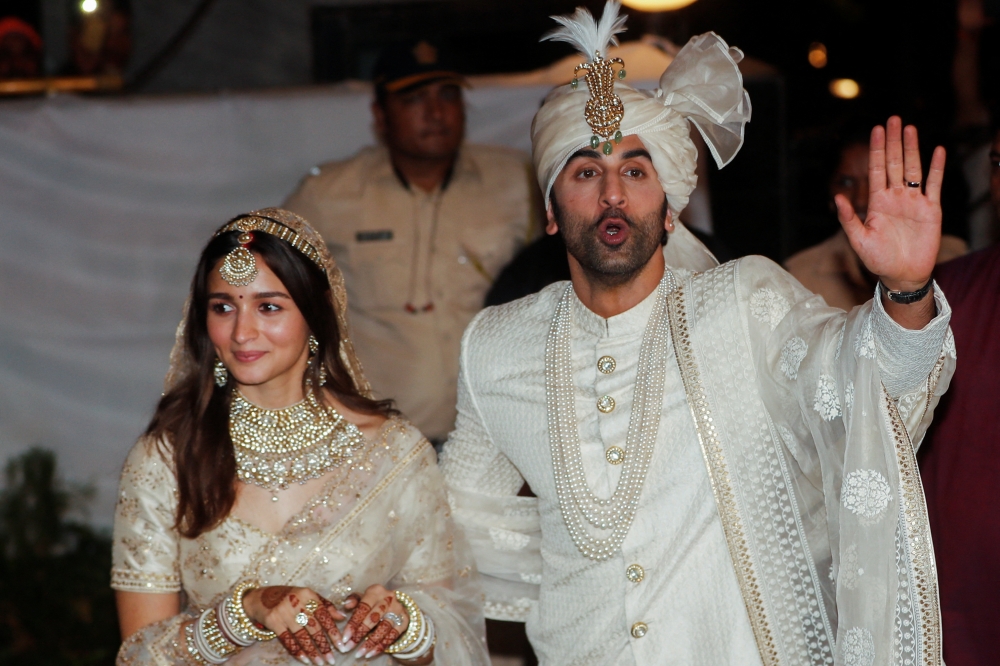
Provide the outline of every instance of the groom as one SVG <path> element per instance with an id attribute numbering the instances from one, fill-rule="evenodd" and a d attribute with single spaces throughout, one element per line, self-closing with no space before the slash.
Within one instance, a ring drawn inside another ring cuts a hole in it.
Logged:
<path id="1" fill-rule="evenodd" d="M 755 256 L 720 266 L 676 220 L 694 186 L 695 153 L 688 122 L 698 127 L 720 167 L 736 156 L 750 109 L 736 64 L 743 55 L 711 33 L 694 38 L 677 56 L 653 96 L 621 84 L 624 63 L 603 58 L 624 22 L 610 1 L 599 24 L 581 9 L 553 37 L 576 44 L 581 53 L 581 78 L 550 93 L 532 124 L 533 159 L 548 209 L 548 233 L 563 232 L 572 278 L 529 297 L 483 312 L 468 326 L 462 346 L 457 425 L 440 457 L 456 518 L 466 529 L 487 589 L 486 616 L 527 622 L 528 635 L 542 664 L 807 664 L 940 663 L 940 625 L 936 581 L 925 508 L 912 453 L 955 366 L 947 303 L 930 279 L 940 238 L 943 149 L 936 149 L 924 183 L 915 130 L 894 117 L 870 135 L 870 211 L 862 224 L 846 199 L 837 197 L 838 214 L 856 252 L 881 282 L 870 302 L 848 314 L 827 306 L 772 262 Z M 538 499 L 516 496 L 525 481 Z"/>

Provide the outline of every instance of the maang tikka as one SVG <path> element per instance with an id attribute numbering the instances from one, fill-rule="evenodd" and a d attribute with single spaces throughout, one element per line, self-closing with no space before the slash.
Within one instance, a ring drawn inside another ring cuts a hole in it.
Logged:
<path id="1" fill-rule="evenodd" d="M 236 287 L 246 286 L 252 283 L 258 274 L 255 258 L 248 248 L 249 244 L 253 241 L 253 231 L 242 231 L 238 237 L 239 246 L 227 254 L 219 271 L 221 277 L 229 284 Z"/>

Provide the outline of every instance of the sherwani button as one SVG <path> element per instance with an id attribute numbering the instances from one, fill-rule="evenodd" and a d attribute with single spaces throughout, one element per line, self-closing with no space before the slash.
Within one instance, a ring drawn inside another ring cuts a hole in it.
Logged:
<path id="1" fill-rule="evenodd" d="M 644 570 L 642 566 L 638 564 L 632 564 L 626 568 L 626 576 L 628 580 L 634 583 L 640 583 L 644 578 Z"/>
<path id="2" fill-rule="evenodd" d="M 604 355 L 597 361 L 597 366 L 600 372 L 604 374 L 610 374 L 616 369 L 616 362 L 614 358 L 608 355 Z"/>
<path id="3" fill-rule="evenodd" d="M 646 635 L 648 629 L 648 625 L 643 622 L 637 622 L 632 625 L 630 632 L 633 638 L 641 638 Z"/>
<path id="4" fill-rule="evenodd" d="M 603 413 L 611 413 L 615 408 L 615 401 L 613 397 L 605 395 L 597 399 L 597 408 Z"/>
<path id="5" fill-rule="evenodd" d="M 625 459 L 625 452 L 621 447 L 615 446 L 611 446 L 606 451 L 606 458 L 607 462 L 613 465 L 618 465 L 623 463 Z"/>

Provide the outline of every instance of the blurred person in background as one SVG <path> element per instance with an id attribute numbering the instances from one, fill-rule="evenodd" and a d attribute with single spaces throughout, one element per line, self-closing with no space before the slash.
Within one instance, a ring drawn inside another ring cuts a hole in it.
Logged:
<path id="1" fill-rule="evenodd" d="M 949 392 L 943 400 L 921 451 L 920 464 L 940 581 L 944 660 L 951 666 L 986 666 L 1000 663 L 1000 645 L 996 640 L 1000 609 L 996 601 L 1000 593 L 1000 523 L 1000 419 L 996 410 L 1000 384 L 1000 247 L 996 221 L 1000 218 L 1000 126 L 989 127 L 990 113 L 980 94 L 978 55 L 980 33 L 992 21 L 986 15 L 981 0 L 963 0 L 958 3 L 958 30 L 954 74 L 956 93 L 956 126 L 960 157 L 970 191 L 970 229 L 973 246 L 986 248 L 939 266 L 934 275 L 940 286 L 949 294 L 952 307 L 953 352 L 960 356 Z"/>
<path id="2" fill-rule="evenodd" d="M 70 48 L 71 60 L 68 73 L 81 76 L 96 76 L 123 75 L 132 51 L 131 22 L 131 0 L 94 0 L 92 5 L 78 4 L 73 16 L 70 31 Z"/>
<path id="3" fill-rule="evenodd" d="M 438 49 L 425 40 L 386 48 L 376 65 L 373 116 L 380 145 L 363 149 L 355 157 L 315 167 L 283 205 L 312 221 L 326 238 L 331 252 L 343 271 L 350 299 L 350 315 L 358 355 L 380 396 L 389 396 L 430 440 L 440 443 L 454 426 L 460 338 L 466 326 L 477 313 L 492 282 L 538 224 L 532 210 L 538 207 L 528 156 L 509 149 L 472 145 L 464 142 L 465 110 L 462 90 L 466 80 Z"/>
<path id="4" fill-rule="evenodd" d="M 996 171 L 991 166 L 996 134 L 991 129 L 991 115 L 989 106 L 984 99 L 980 63 L 982 34 L 995 20 L 987 14 L 982 0 L 959 0 L 957 4 L 957 28 L 955 52 L 952 67 L 952 80 L 955 93 L 955 117 L 954 134 L 955 152 L 968 188 L 967 209 L 970 247 L 974 250 L 983 249 L 1000 239 L 1000 225 L 996 211 L 996 186 L 990 182 L 996 178 Z"/>
<path id="5" fill-rule="evenodd" d="M 871 274 L 851 246 L 846 234 L 842 228 L 820 244 L 801 251 L 784 261 L 786 269 L 808 289 L 823 297 L 827 304 L 849 311 L 869 300 L 878 278 Z M 847 198 L 862 221 L 866 220 L 869 192 L 869 130 L 858 129 L 846 132 L 835 153 L 837 161 L 829 180 L 829 203 L 831 211 L 835 211 L 834 198 L 839 194 Z M 942 234 L 938 257 L 939 263 L 965 254 L 968 250 L 966 242 L 957 236 Z"/>
<path id="6" fill-rule="evenodd" d="M 39 77 L 42 72 L 42 62 L 43 44 L 38 32 L 30 25 L 21 19 L 11 16 L 0 18 L 0 79 L 31 78 Z"/>

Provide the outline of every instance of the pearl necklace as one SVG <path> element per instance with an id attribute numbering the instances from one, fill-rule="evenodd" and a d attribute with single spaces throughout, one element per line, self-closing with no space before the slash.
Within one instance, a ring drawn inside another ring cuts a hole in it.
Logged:
<path id="1" fill-rule="evenodd" d="M 657 300 L 643 335 L 633 402 L 625 446 L 627 454 L 618 483 L 611 497 L 607 499 L 598 498 L 589 487 L 583 466 L 576 413 L 571 344 L 573 299 L 572 285 L 568 285 L 556 308 L 546 345 L 546 395 L 550 443 L 557 495 L 563 519 L 576 546 L 583 555 L 597 561 L 605 560 L 618 552 L 632 523 L 654 448 L 662 411 L 665 369 L 669 337 L 666 312 L 667 298 L 677 287 L 675 277 L 668 271 L 657 287 Z M 595 537 L 593 528 L 606 533 Z"/>
<path id="2" fill-rule="evenodd" d="M 321 404 L 312 391 L 300 402 L 283 409 L 271 410 L 259 407 L 246 400 L 239 390 L 235 390 L 230 410 L 229 428 L 236 461 L 238 478 L 245 483 L 257 485 L 270 490 L 284 490 L 293 482 L 301 484 L 318 477 L 338 466 L 364 444 L 364 438 L 360 430 L 331 407 Z"/>

